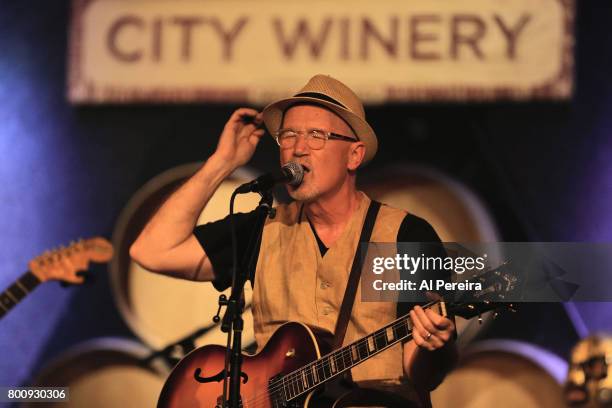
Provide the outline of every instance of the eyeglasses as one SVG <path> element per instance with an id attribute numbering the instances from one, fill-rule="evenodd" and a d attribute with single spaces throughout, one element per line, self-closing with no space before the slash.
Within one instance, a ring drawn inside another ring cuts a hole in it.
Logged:
<path id="1" fill-rule="evenodd" d="M 309 147 L 314 150 L 322 149 L 328 139 L 352 142 L 357 142 L 358 139 L 318 129 L 311 129 L 304 131 L 298 131 L 291 129 L 280 129 L 276 134 L 275 138 L 279 146 L 284 149 L 294 147 L 296 143 L 298 134 L 306 134 L 306 142 Z"/>

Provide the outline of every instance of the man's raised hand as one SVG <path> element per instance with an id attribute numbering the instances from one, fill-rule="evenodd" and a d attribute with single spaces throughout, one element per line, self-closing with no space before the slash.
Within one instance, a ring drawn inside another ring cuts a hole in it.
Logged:
<path id="1" fill-rule="evenodd" d="M 247 108 L 240 108 L 233 113 L 225 125 L 220 137 L 215 155 L 233 168 L 239 167 L 247 163 L 253 155 L 259 141 L 265 133 L 265 129 L 261 128 L 263 121 L 263 117 L 261 113 L 253 109 Z"/>

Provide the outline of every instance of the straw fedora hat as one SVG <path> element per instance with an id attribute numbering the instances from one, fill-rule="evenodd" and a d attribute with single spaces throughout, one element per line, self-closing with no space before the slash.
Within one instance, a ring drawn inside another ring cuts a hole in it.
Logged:
<path id="1" fill-rule="evenodd" d="M 363 105 L 357 95 L 343 83 L 329 76 L 319 74 L 311 78 L 305 86 L 292 97 L 272 103 L 264 108 L 263 113 L 264 122 L 271 135 L 275 135 L 282 123 L 284 113 L 288 108 L 297 103 L 311 103 L 323 106 L 331 110 L 343 119 L 352 129 L 359 140 L 365 144 L 366 150 L 362 166 L 368 162 L 375 156 L 378 145 L 376 134 L 366 121 Z"/>

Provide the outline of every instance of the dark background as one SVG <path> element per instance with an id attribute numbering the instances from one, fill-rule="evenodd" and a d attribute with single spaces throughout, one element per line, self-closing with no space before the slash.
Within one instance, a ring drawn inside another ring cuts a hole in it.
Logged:
<path id="1" fill-rule="evenodd" d="M 155 175 L 179 164 L 203 160 L 213 152 L 219 132 L 235 106 L 202 104 L 151 106 L 71 106 L 65 101 L 67 42 L 70 1 L 40 1 L 0 2 L 0 271 L 0 289 L 7 286 L 25 271 L 28 260 L 45 250 L 79 237 L 98 235 L 110 237 L 119 213 L 134 192 Z M 612 70 L 612 4 L 609 0 L 577 1 L 575 94 L 571 102 L 554 102 L 475 104 L 394 104 L 367 108 L 368 119 L 381 140 L 379 154 L 365 171 L 374 172 L 391 164 L 416 163 L 433 167 L 468 185 L 492 212 L 504 241 L 612 241 Z M 11 386 L 27 382 L 45 362 L 73 344 L 98 336 L 134 337 L 119 315 L 112 298 L 105 267 L 95 267 L 96 282 L 83 287 L 67 290 L 54 283 L 41 286 L 0 322 L 0 385 Z M 562 304 L 527 305 L 521 313 L 500 319 L 486 336 L 525 339 L 565 357 L 578 338 Z M 587 330 L 612 329 L 612 307 L 603 303 L 577 306 Z M 262 143 L 249 166 L 264 171 L 277 161 L 277 150 L 271 138 Z"/>

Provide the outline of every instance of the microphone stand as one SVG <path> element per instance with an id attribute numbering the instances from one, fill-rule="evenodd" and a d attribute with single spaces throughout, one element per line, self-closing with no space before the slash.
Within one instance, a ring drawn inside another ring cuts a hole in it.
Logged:
<path id="1" fill-rule="evenodd" d="M 267 190 L 260 193 L 261 199 L 256 210 L 256 220 L 253 226 L 247 250 L 242 259 L 242 263 L 238 265 L 234 264 L 231 295 L 229 299 L 225 300 L 220 298 L 219 304 L 227 306 L 222 322 L 221 331 L 228 333 L 228 345 L 232 339 L 231 347 L 229 351 L 229 371 L 228 367 L 228 357 L 227 353 L 224 380 L 223 407 L 238 408 L 242 407 L 242 402 L 240 398 L 240 382 L 243 375 L 241 370 L 242 358 L 242 334 L 244 323 L 242 317 L 244 309 L 244 286 L 251 273 L 255 269 L 257 261 L 256 251 L 259 247 L 263 231 L 263 227 L 268 216 L 274 217 L 273 198 L 271 191 Z M 233 214 L 233 201 L 237 193 L 235 190 L 231 200 L 230 218 Z M 227 386 L 226 382 L 229 376 L 229 406 L 226 397 Z M 235 237 L 235 231 L 232 223 L 232 233 Z M 248 377 L 244 374 L 244 382 L 248 381 Z M 234 248 L 237 243 L 233 242 Z"/>

